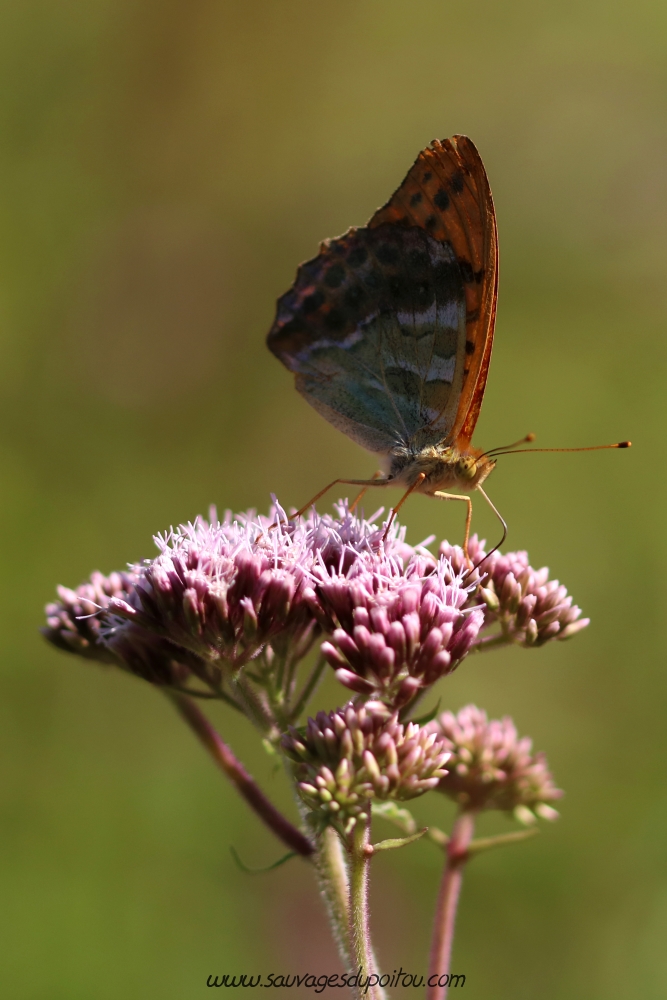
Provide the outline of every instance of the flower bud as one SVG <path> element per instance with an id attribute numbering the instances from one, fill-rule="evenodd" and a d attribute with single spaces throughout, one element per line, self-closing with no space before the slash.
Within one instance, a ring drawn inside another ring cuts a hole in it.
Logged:
<path id="1" fill-rule="evenodd" d="M 522 823 L 534 822 L 536 816 L 551 820 L 559 815 L 550 804 L 560 798 L 563 793 L 555 787 L 544 754 L 532 754 L 532 741 L 527 738 L 520 739 L 511 718 L 488 720 L 485 712 L 469 704 L 456 714 L 447 711 L 425 727 L 441 739 L 452 755 L 448 763 L 448 773 L 439 782 L 438 789 L 457 801 L 462 808 L 473 810 L 498 809 L 514 814 Z"/>
<path id="2" fill-rule="evenodd" d="M 444 745 L 435 735 L 413 723 L 402 725 L 383 703 L 370 701 L 358 708 L 351 703 L 331 713 L 320 712 L 315 718 L 309 719 L 305 731 L 292 728 L 282 738 L 283 751 L 294 764 L 299 794 L 310 809 L 315 823 L 321 827 L 331 823 L 342 835 L 347 835 L 359 816 L 367 814 L 371 801 L 404 800 L 413 798 L 436 786 L 446 773 L 444 765 L 449 757 Z"/>

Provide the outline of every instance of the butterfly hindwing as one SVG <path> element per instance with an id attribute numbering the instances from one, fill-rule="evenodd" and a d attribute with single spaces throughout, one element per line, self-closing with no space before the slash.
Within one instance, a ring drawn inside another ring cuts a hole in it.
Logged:
<path id="1" fill-rule="evenodd" d="M 459 360 L 461 339 L 465 336 L 465 297 L 459 269 L 450 248 L 416 228 L 386 226 L 357 229 L 324 244 L 318 256 L 300 267 L 294 287 L 279 300 L 276 320 L 267 340 L 270 348 L 297 376 L 297 388 L 323 416 L 369 450 L 382 453 L 411 438 L 448 408 L 453 422 L 463 373 Z"/>
<path id="2" fill-rule="evenodd" d="M 386 453 L 396 446 L 452 441 L 474 425 L 479 408 L 492 340 L 497 260 L 493 208 L 485 173 L 474 145 L 460 136 L 424 149 L 392 199 L 374 215 L 368 226 L 324 242 L 317 257 L 300 266 L 294 286 L 279 300 L 276 319 L 267 339 L 269 347 L 295 375 L 297 388 L 325 418 L 370 451 Z M 478 403 L 471 427 L 470 414 Z"/>

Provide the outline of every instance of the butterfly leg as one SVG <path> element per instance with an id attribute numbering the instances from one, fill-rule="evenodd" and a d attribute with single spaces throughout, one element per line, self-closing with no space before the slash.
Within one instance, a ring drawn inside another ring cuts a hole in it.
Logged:
<path id="1" fill-rule="evenodd" d="M 459 494 L 452 494 L 439 491 L 435 491 L 432 495 L 440 499 L 449 500 L 457 500 L 466 502 L 467 506 L 467 510 L 463 550 L 467 566 L 470 571 L 474 567 L 468 553 L 468 546 L 471 522 L 472 514 L 472 502 L 470 497 Z"/>
<path id="2" fill-rule="evenodd" d="M 344 484 L 361 486 L 367 488 L 371 486 L 383 486 L 389 483 L 391 479 L 380 480 L 375 477 L 370 480 L 356 480 L 336 479 L 330 483 L 313 497 L 312 499 L 293 515 L 288 519 L 293 520 L 301 516 L 327 492 L 338 484 Z"/>
<path id="3" fill-rule="evenodd" d="M 351 513 L 354 512 L 358 505 L 361 501 L 367 491 L 368 487 L 369 486 L 365 486 L 359 493 L 353 502 L 349 509 Z M 373 481 L 377 481 L 384 473 L 381 471 L 377 471 L 372 478 Z"/>
<path id="4" fill-rule="evenodd" d="M 411 493 L 422 484 L 426 477 L 426 473 L 420 473 L 413 484 L 408 489 L 401 498 L 396 506 L 391 511 L 385 530 L 383 537 L 383 542 L 385 542 L 392 524 L 398 512 Z"/>
<path id="5" fill-rule="evenodd" d="M 507 536 L 508 530 L 507 524 L 502 516 L 480 485 L 475 488 L 480 492 L 499 520 L 503 529 L 503 533 L 500 540 L 484 557 L 474 568 L 478 569 L 493 553 L 497 551 L 504 542 Z"/>

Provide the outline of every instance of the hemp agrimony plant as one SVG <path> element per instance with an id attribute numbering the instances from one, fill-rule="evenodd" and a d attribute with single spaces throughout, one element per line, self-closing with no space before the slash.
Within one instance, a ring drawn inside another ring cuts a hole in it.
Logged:
<path id="1" fill-rule="evenodd" d="M 375 521 L 356 516 L 341 502 L 334 516 L 312 514 L 291 521 L 276 502 L 267 518 L 254 513 L 197 520 L 156 537 L 158 556 L 106 577 L 96 572 L 76 590 L 58 588 L 59 600 L 47 606 L 46 638 L 60 649 L 128 671 L 162 690 L 248 804 L 286 848 L 311 862 L 355 996 L 382 1000 L 390 978 L 377 967 L 369 924 L 369 875 L 375 853 L 407 846 L 424 836 L 444 852 L 443 876 L 436 906 L 427 987 L 428 1000 L 446 996 L 457 903 L 465 864 L 480 850 L 529 837 L 535 826 L 493 838 L 474 840 L 476 817 L 487 809 L 503 810 L 525 825 L 558 816 L 552 804 L 560 797 L 542 754 L 533 754 L 529 738 L 519 738 L 511 719 L 491 720 L 474 705 L 421 720 L 417 705 L 426 692 L 470 656 L 507 644 L 533 648 L 570 637 L 588 624 L 563 587 L 543 569 L 533 570 L 524 552 L 488 554 L 475 536 L 468 549 L 475 568 L 469 571 L 462 549 L 443 541 L 437 554 L 405 543 L 405 530 L 394 523 L 388 533 Z M 301 810 L 298 827 L 271 803 L 199 707 L 213 698 L 248 717 L 267 747 L 282 758 Z M 450 835 L 433 828 L 419 830 L 405 803 L 429 792 L 447 795 L 459 805 Z M 310 710 L 323 674 L 331 669 L 341 686 L 341 707 L 331 712 Z M 380 816 L 398 826 L 396 838 L 373 842 L 373 817 Z"/>

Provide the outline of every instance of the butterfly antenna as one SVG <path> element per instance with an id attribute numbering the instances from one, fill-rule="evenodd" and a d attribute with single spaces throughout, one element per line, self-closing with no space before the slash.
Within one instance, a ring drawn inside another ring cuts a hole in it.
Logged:
<path id="1" fill-rule="evenodd" d="M 515 454 L 533 452 L 587 452 L 596 450 L 623 449 L 631 447 L 631 441 L 624 441 L 615 443 L 596 446 L 569 448 L 525 448 L 517 450 L 510 449 L 499 451 L 494 450 L 493 458 L 500 455 Z"/>
<path id="2" fill-rule="evenodd" d="M 504 452 L 511 451 L 526 443 L 530 443 L 536 439 L 536 435 L 534 433 L 530 432 L 521 439 L 513 443 L 508 445 L 495 447 L 484 453 L 487 456 L 491 456 L 495 453 L 500 451 Z"/>

